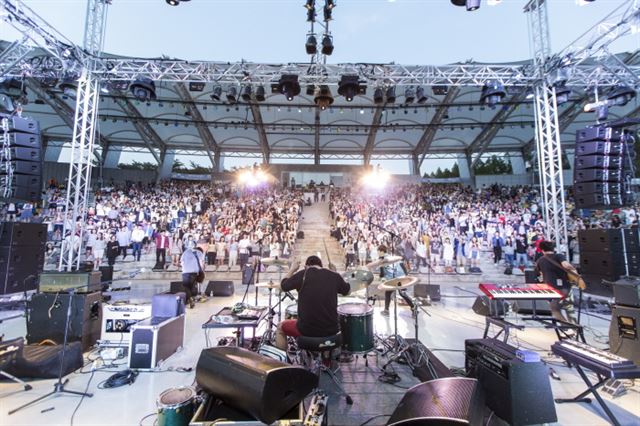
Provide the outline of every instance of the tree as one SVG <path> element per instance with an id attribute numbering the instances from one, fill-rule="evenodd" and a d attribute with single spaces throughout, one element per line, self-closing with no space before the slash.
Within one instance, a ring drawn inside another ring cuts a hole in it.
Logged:
<path id="1" fill-rule="evenodd" d="M 117 168 L 124 170 L 135 170 L 152 171 L 156 171 L 158 168 L 158 164 L 151 162 L 139 162 L 134 160 L 132 163 L 124 164 L 119 164 Z"/>
<path id="2" fill-rule="evenodd" d="M 184 164 L 181 160 L 177 159 L 175 159 L 172 167 L 172 171 L 175 172 L 181 172 L 185 171 L 186 168 Z"/>
<path id="3" fill-rule="evenodd" d="M 510 174 L 514 173 L 510 162 L 506 161 L 502 158 L 495 155 L 493 155 L 484 161 L 480 160 L 474 169 L 475 175 L 491 175 Z"/>
<path id="4" fill-rule="evenodd" d="M 452 177 L 456 177 L 456 178 L 460 177 L 460 172 L 459 167 L 457 162 L 452 166 L 451 173 Z"/>

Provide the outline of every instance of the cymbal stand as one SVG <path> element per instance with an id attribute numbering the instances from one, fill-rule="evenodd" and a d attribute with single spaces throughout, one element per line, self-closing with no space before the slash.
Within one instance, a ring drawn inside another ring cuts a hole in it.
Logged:
<path id="1" fill-rule="evenodd" d="M 268 310 L 266 319 L 267 321 L 267 329 L 263 335 L 262 342 L 261 340 L 260 347 L 265 343 L 274 341 L 274 328 L 276 325 L 274 321 L 275 313 L 274 308 L 273 310 L 272 302 L 273 288 L 269 287 Z"/>

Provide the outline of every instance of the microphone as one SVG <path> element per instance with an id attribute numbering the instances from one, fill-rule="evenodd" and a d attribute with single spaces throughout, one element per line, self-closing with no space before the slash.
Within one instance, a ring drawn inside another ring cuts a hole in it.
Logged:
<path id="1" fill-rule="evenodd" d="M 407 295 L 406 290 L 399 290 L 398 293 L 405 301 L 407 304 L 411 309 L 415 309 L 415 305 L 411 298 Z"/>

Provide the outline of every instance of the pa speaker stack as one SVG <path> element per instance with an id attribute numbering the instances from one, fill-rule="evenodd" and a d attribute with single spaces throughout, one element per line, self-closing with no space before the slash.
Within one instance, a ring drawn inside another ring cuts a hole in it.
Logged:
<path id="1" fill-rule="evenodd" d="M 0 222 L 0 294 L 9 294 L 36 290 L 38 286 L 38 274 L 42 272 L 44 261 L 44 248 L 46 240 L 46 225 L 35 223 L 9 222 Z"/>
<path id="2" fill-rule="evenodd" d="M 581 273 L 588 285 L 587 289 L 591 292 L 610 297 L 613 291 L 610 287 L 602 285 L 602 280 L 611 281 L 616 281 L 622 276 L 630 275 L 635 276 L 640 276 L 640 229 L 636 228 L 619 229 L 596 229 L 580 230 L 578 233 Z"/>
<path id="3" fill-rule="evenodd" d="M 5 130 L 0 129 L 0 197 L 11 200 L 36 202 L 41 199 L 42 183 L 42 163 L 43 159 L 39 125 L 37 121 L 29 118 L 0 114 L 0 121 L 8 123 L 6 127 L 2 126 Z"/>
<path id="4" fill-rule="evenodd" d="M 628 197 L 630 180 L 633 176 L 630 166 L 631 160 L 634 156 L 633 137 L 621 129 L 602 126 L 585 127 L 578 131 L 576 135 L 574 174 L 574 188 L 576 207 L 581 208 L 608 209 L 620 207 L 631 201 Z"/>

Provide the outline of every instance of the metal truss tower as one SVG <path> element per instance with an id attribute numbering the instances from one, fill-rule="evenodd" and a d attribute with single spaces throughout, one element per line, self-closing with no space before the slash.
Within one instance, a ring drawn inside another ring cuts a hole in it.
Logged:
<path id="1" fill-rule="evenodd" d="M 67 216 L 64 222 L 64 238 L 62 246 L 59 267 L 59 271 L 78 269 L 83 246 L 83 241 L 87 212 L 88 196 L 91 182 L 92 156 L 96 131 L 96 124 L 98 113 L 100 86 L 100 80 L 95 73 L 103 48 L 106 25 L 107 7 L 111 0 L 89 0 L 87 6 L 84 40 L 84 49 L 90 58 L 85 62 L 78 83 L 73 131 L 70 163 L 65 210 Z"/>
<path id="2" fill-rule="evenodd" d="M 534 88 L 534 109 L 536 124 L 536 131 L 535 136 L 539 171 L 540 189 L 543 201 L 543 213 L 547 228 L 545 238 L 555 242 L 559 253 L 568 253 L 568 242 L 562 161 L 560 130 L 558 122 L 558 107 L 555 87 L 546 81 L 547 70 L 546 66 L 551 54 L 547 8 L 546 0 L 531 0 L 525 7 L 528 19 L 530 40 L 533 57 L 534 68 L 537 78 Z"/>

